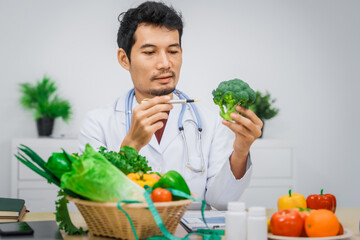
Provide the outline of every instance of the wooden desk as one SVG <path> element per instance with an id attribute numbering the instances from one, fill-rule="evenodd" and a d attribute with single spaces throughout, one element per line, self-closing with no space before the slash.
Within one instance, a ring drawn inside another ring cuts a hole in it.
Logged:
<path id="1" fill-rule="evenodd" d="M 335 211 L 337 216 L 344 227 L 352 231 L 353 235 L 351 240 L 360 240 L 359 228 L 360 214 L 360 208 L 339 208 Z M 48 212 L 28 212 L 23 219 L 23 221 L 38 221 L 55 220 L 55 214 Z M 85 240 L 89 239 L 94 240 L 108 240 L 111 238 L 96 237 L 89 235 L 74 236 L 70 236 L 63 234 L 64 239 L 69 240 Z M 86 227 L 86 224 L 80 213 L 76 212 L 71 213 L 71 218 L 73 222 L 76 226 Z M 179 237 L 185 236 L 187 232 L 180 226 L 179 226 L 176 231 L 175 235 Z M 267 209 L 267 216 L 270 217 L 275 211 L 275 209 Z"/>

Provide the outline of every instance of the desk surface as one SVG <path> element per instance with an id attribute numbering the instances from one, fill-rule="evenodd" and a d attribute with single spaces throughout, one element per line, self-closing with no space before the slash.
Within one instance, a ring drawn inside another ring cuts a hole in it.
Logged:
<path id="1" fill-rule="evenodd" d="M 344 227 L 352 231 L 353 233 L 351 240 L 360 240 L 359 228 L 360 214 L 360 208 L 339 208 L 335 211 L 337 216 Z M 23 221 L 38 221 L 55 220 L 55 215 L 50 212 L 28 212 L 23 219 Z M 100 240 L 104 239 L 108 240 L 110 238 L 106 238 L 82 235 L 83 236 L 68 236 L 65 234 L 63 234 L 64 239 L 69 240 L 85 240 L 89 239 L 96 240 Z M 80 213 L 76 212 L 71 213 L 71 218 L 73 222 L 76 226 L 86 227 L 86 224 Z M 179 224 L 179 226 L 176 231 L 175 235 L 179 237 L 184 237 L 187 233 Z M 275 211 L 275 209 L 267 209 L 267 216 L 270 217 Z"/>

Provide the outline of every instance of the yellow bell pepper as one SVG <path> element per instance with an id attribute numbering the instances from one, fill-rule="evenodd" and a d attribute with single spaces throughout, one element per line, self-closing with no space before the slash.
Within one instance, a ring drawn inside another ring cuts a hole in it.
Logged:
<path id="1" fill-rule="evenodd" d="M 288 195 L 285 195 L 279 198 L 277 203 L 278 207 L 278 210 L 288 209 L 295 208 L 301 208 L 306 209 L 307 207 L 306 200 L 304 196 L 298 193 L 291 193 L 291 188 Z"/>
<path id="2" fill-rule="evenodd" d="M 152 175 L 154 174 L 145 174 L 141 172 L 136 172 L 138 173 L 131 173 L 127 174 L 127 177 L 133 181 L 135 182 L 142 187 L 143 187 L 146 185 L 153 187 L 153 186 L 158 180 L 157 178 Z"/>

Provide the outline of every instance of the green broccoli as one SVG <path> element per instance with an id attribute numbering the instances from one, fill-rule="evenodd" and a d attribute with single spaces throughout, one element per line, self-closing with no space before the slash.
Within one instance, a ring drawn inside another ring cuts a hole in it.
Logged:
<path id="1" fill-rule="evenodd" d="M 221 82 L 217 88 L 217 89 L 212 91 L 213 99 L 214 103 L 220 107 L 220 115 L 223 119 L 231 121 L 234 120 L 229 116 L 233 112 L 237 112 L 234 108 L 238 105 L 244 106 L 246 108 L 255 101 L 256 95 L 255 91 L 249 87 L 247 83 L 239 79 L 231 79 L 233 80 L 225 81 Z"/>

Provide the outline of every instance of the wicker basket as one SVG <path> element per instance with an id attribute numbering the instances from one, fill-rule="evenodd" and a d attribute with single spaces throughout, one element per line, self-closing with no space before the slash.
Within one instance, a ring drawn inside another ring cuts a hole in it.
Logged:
<path id="1" fill-rule="evenodd" d="M 88 227 L 89 231 L 92 235 L 101 236 L 112 237 L 131 240 L 135 239 L 135 237 L 130 224 L 124 213 L 117 208 L 117 202 L 96 202 L 77 199 L 67 196 L 68 200 L 75 203 L 83 217 Z M 132 203 L 130 204 L 121 204 L 122 208 L 127 212 L 132 220 L 138 236 L 141 239 L 148 238 L 155 235 L 163 235 L 156 224 L 150 211 L 147 207 L 147 203 Z M 154 203 L 165 226 L 168 231 L 174 234 L 179 223 L 188 206 L 192 203 L 192 200 L 180 200 L 178 201 Z"/>

